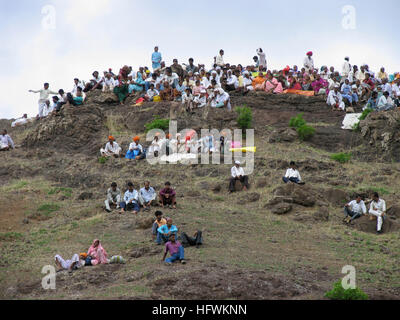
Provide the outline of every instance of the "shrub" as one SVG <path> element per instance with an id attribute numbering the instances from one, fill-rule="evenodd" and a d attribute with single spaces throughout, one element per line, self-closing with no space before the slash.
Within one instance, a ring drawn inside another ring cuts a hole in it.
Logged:
<path id="1" fill-rule="evenodd" d="M 333 289 L 325 294 L 325 298 L 326 297 L 333 300 L 368 300 L 368 295 L 358 288 L 354 289 L 347 289 L 345 290 L 342 285 L 341 281 L 337 281 L 334 285 Z"/>
<path id="2" fill-rule="evenodd" d="M 303 113 L 301 113 L 296 116 L 296 117 L 291 118 L 290 123 L 289 121 L 289 126 L 293 128 L 299 128 L 305 125 L 306 125 L 306 121 L 303 118 Z"/>
<path id="3" fill-rule="evenodd" d="M 60 207 L 58 204 L 50 203 L 46 203 L 42 205 L 37 209 L 37 213 L 40 215 L 46 216 L 47 217 L 52 213 L 57 211 L 61 208 Z"/>
<path id="4" fill-rule="evenodd" d="M 237 122 L 239 127 L 243 130 L 251 128 L 252 124 L 253 117 L 251 108 L 245 106 L 243 107 L 237 107 L 235 110 L 238 114 Z"/>
<path id="5" fill-rule="evenodd" d="M 331 155 L 331 159 L 337 161 L 341 163 L 346 163 L 350 161 L 352 156 L 351 153 L 336 153 L 338 154 L 333 154 Z"/>
<path id="6" fill-rule="evenodd" d="M 157 116 L 156 115 L 154 119 L 152 122 L 145 124 L 146 132 L 148 132 L 154 129 L 166 130 L 169 128 L 169 124 L 170 120 L 168 119 L 161 119 Z"/>
<path id="7" fill-rule="evenodd" d="M 108 158 L 106 157 L 99 157 L 98 162 L 101 164 L 105 164 L 108 160 Z"/>
<path id="8" fill-rule="evenodd" d="M 369 108 L 365 109 L 359 119 L 361 121 L 366 119 L 366 118 L 373 110 Z"/>
<path id="9" fill-rule="evenodd" d="M 358 121 L 355 125 L 354 123 L 352 130 L 353 128 L 353 131 L 357 132 L 361 130 L 360 128 L 360 124 Z"/>
<path id="10" fill-rule="evenodd" d="M 312 127 L 308 125 L 304 124 L 296 129 L 297 132 L 300 139 L 300 140 L 305 141 L 310 139 L 314 136 L 315 132 L 315 128 Z"/>

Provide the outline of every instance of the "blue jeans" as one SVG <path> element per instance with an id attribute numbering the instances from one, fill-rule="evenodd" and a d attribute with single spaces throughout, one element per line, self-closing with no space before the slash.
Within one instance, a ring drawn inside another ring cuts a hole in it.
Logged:
<path id="1" fill-rule="evenodd" d="M 357 213 L 351 210 L 347 207 L 345 207 L 344 210 L 345 217 L 349 216 L 351 217 L 351 221 L 355 220 L 356 219 L 361 217 L 361 214 L 359 213 Z"/>
<path id="2" fill-rule="evenodd" d="M 123 209 L 127 211 L 133 211 L 140 212 L 140 208 L 138 204 L 134 202 L 129 204 L 126 204 L 126 202 L 121 202 L 120 205 L 121 209 Z"/>
<path id="3" fill-rule="evenodd" d="M 183 246 L 180 246 L 179 248 L 179 252 L 174 254 L 170 257 L 165 260 L 166 261 L 164 262 L 173 263 L 178 260 L 184 260 L 184 250 Z"/>
<path id="4" fill-rule="evenodd" d="M 283 177 L 283 181 L 286 183 L 288 183 L 290 181 L 297 184 L 300 182 L 298 178 L 289 178 Z"/>

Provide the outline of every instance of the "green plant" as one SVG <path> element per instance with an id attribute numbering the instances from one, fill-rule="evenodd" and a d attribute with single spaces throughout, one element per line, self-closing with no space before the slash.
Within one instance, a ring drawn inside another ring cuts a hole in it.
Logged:
<path id="1" fill-rule="evenodd" d="M 237 107 L 235 110 L 238 114 L 237 122 L 239 127 L 243 130 L 248 129 L 249 129 L 252 127 L 252 123 L 253 117 L 251 108 L 245 106 L 243 107 Z"/>
<path id="2" fill-rule="evenodd" d="M 336 153 L 338 154 L 333 154 L 331 155 L 331 159 L 341 163 L 346 163 L 350 161 L 352 156 L 352 154 L 350 153 Z"/>
<path id="3" fill-rule="evenodd" d="M 154 119 L 152 122 L 145 124 L 146 132 L 156 129 L 167 130 L 169 127 L 170 120 L 168 119 L 161 119 L 157 116 L 156 115 Z"/>
<path id="4" fill-rule="evenodd" d="M 305 125 L 306 125 L 306 121 L 303 118 L 303 113 L 301 113 L 297 115 L 297 116 L 290 119 L 289 126 L 293 128 L 299 128 Z"/>
<path id="5" fill-rule="evenodd" d="M 369 108 L 368 108 L 364 110 L 362 114 L 359 118 L 360 121 L 367 119 L 366 118 L 373 110 Z"/>
<path id="6" fill-rule="evenodd" d="M 360 122 L 357 122 L 357 123 L 353 125 L 352 130 L 356 132 L 358 132 L 361 130 L 360 126 Z"/>
<path id="7" fill-rule="evenodd" d="M 300 139 L 300 140 L 305 141 L 310 139 L 314 136 L 315 132 L 315 128 L 312 127 L 308 125 L 304 124 L 296 129 L 297 132 Z"/>
<path id="8" fill-rule="evenodd" d="M 58 204 L 52 203 L 46 203 L 37 208 L 37 213 L 39 214 L 47 217 L 52 213 L 57 211 L 61 208 L 60 207 Z"/>
<path id="9" fill-rule="evenodd" d="M 335 283 L 333 289 L 325 294 L 325 298 L 326 297 L 333 300 L 368 300 L 368 295 L 361 290 L 360 288 L 350 289 L 344 289 L 340 280 L 339 281 Z"/>
<path id="10" fill-rule="evenodd" d="M 108 160 L 108 158 L 106 157 L 102 157 L 104 156 L 98 158 L 98 162 L 101 164 L 105 164 Z"/>

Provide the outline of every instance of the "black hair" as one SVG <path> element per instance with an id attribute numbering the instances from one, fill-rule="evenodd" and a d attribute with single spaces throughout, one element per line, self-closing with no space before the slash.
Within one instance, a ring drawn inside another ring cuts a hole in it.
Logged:
<path id="1" fill-rule="evenodd" d="M 161 216 L 164 214 L 160 211 L 156 211 L 155 214 L 156 217 Z"/>
<path id="2" fill-rule="evenodd" d="M 171 183 L 169 181 L 165 183 L 165 186 L 171 186 Z"/>
<path id="3" fill-rule="evenodd" d="M 82 89 L 79 85 L 77 88 L 77 91 L 82 91 Z"/>
<path id="4" fill-rule="evenodd" d="M 111 187 L 117 187 L 117 183 L 115 182 L 114 181 L 111 185 Z"/>
<path id="5" fill-rule="evenodd" d="M 59 92 L 59 94 L 64 94 L 65 93 L 63 89 L 61 89 L 57 92 Z"/>
<path id="6" fill-rule="evenodd" d="M 128 187 L 133 187 L 133 183 L 131 182 L 129 182 L 128 185 Z"/>
<path id="7" fill-rule="evenodd" d="M 194 61 L 194 59 L 193 58 L 189 58 L 189 61 Z"/>
<path id="8" fill-rule="evenodd" d="M 54 96 L 51 98 L 57 101 L 59 101 L 59 98 L 56 96 Z"/>
<path id="9" fill-rule="evenodd" d="M 295 166 L 297 164 L 293 161 L 291 161 L 290 164 L 290 166 Z"/>
<path id="10" fill-rule="evenodd" d="M 379 198 L 379 194 L 376 192 L 372 195 L 375 197 Z"/>
<path id="11" fill-rule="evenodd" d="M 49 86 L 49 83 L 44 83 L 44 86 Z"/>

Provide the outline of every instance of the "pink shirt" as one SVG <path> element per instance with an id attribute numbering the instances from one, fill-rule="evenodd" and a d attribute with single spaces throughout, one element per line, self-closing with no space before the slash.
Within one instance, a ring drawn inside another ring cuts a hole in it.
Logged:
<path id="1" fill-rule="evenodd" d="M 175 241 L 175 243 L 169 242 L 166 243 L 165 252 L 166 254 L 169 251 L 171 255 L 172 255 L 179 252 L 179 247 L 181 247 L 181 243 L 179 241 Z"/>

